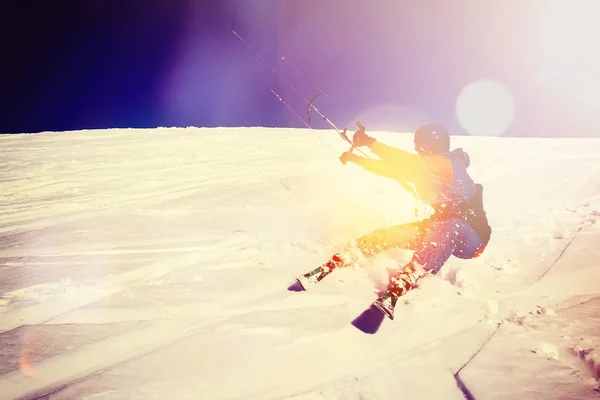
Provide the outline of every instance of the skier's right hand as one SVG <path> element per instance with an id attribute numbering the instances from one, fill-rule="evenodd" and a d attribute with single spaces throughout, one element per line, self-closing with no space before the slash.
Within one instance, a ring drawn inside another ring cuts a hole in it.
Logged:
<path id="1" fill-rule="evenodd" d="M 366 146 L 369 147 L 375 142 L 375 139 L 369 136 L 365 133 L 365 126 L 360 123 L 360 121 L 357 121 L 357 125 L 360 129 L 356 131 L 353 136 L 353 146 L 356 147 Z"/>

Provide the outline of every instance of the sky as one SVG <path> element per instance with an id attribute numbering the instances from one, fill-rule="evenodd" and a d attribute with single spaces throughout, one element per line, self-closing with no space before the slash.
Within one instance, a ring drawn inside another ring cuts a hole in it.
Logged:
<path id="1" fill-rule="evenodd" d="M 494 136 L 600 137 L 600 55 L 594 43 L 600 32 L 593 19 L 600 6 L 593 0 L 514 0 L 499 2 L 426 0 L 422 1 L 376 0 L 201 0 L 128 0 L 51 2 L 26 0 L 18 2 L 3 2 L 0 12 L 2 98 L 1 103 L 0 133 L 10 133 L 110 128 L 145 128 L 165 126 L 234 126 L 305 127 L 306 101 L 323 89 L 315 104 L 336 126 L 352 129 L 359 118 L 369 129 L 410 131 L 427 122 L 442 122 L 454 134 Z M 321 119 L 312 118 L 314 128 L 328 128 Z"/>

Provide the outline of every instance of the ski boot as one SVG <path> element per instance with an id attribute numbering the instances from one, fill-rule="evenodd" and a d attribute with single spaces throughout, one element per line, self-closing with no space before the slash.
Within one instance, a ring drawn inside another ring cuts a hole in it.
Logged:
<path id="1" fill-rule="evenodd" d="M 373 304 L 376 307 L 390 319 L 393 320 L 395 307 L 399 297 L 403 295 L 416 286 L 416 281 L 427 273 L 421 274 L 416 272 L 415 267 L 413 263 L 409 263 L 399 274 L 391 279 L 387 289 Z"/>
<path id="2" fill-rule="evenodd" d="M 324 264 L 305 274 L 297 278 L 297 281 L 302 287 L 305 291 L 310 287 L 318 283 L 332 272 L 336 268 L 345 265 L 341 257 L 337 253 L 329 261 Z"/>

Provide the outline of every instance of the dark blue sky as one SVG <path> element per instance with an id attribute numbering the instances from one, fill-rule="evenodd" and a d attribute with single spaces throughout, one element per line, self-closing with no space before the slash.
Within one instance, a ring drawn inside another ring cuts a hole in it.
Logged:
<path id="1" fill-rule="evenodd" d="M 0 133 L 72 130 L 76 129 L 175 126 L 304 126 L 270 91 L 275 90 L 300 116 L 305 117 L 305 98 L 311 98 L 320 87 L 328 95 L 318 98 L 318 108 L 340 126 L 352 127 L 359 118 L 371 128 L 409 130 L 434 119 L 447 125 L 454 134 L 465 134 L 465 125 L 457 114 L 457 100 L 462 90 L 473 82 L 487 79 L 502 85 L 511 96 L 514 116 L 502 134 L 512 136 L 600 136 L 598 62 L 593 50 L 599 31 L 590 31 L 582 17 L 591 14 L 594 2 L 572 7 L 570 14 L 542 0 L 511 0 L 502 2 L 425 0 L 421 1 L 381 0 L 136 0 L 64 0 L 57 2 L 23 0 L 3 2 L 0 11 L 2 101 L 0 123 Z M 499 116 L 484 109 L 474 109 L 471 101 L 468 119 L 478 114 L 484 123 Z M 326 127 L 316 117 L 315 127 Z"/>

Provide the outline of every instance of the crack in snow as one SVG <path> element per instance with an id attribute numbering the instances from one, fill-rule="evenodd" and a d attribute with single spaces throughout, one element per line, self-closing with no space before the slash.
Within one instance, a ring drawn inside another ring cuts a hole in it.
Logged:
<path id="1" fill-rule="evenodd" d="M 480 347 L 477 351 L 475 351 L 471 357 L 461 366 L 453 376 L 456 381 L 457 386 L 467 400 L 475 400 L 475 398 L 464 382 L 460 376 L 461 371 L 478 355 L 491 340 L 499 330 L 497 327 L 489 336 L 486 340 Z"/>
<path id="2" fill-rule="evenodd" d="M 576 238 L 583 228 L 583 225 L 581 225 L 562 250 L 558 256 L 555 260 L 542 274 L 536 281 L 538 281 L 542 279 L 558 262 L 563 256 L 567 250 L 572 244 Z"/>

